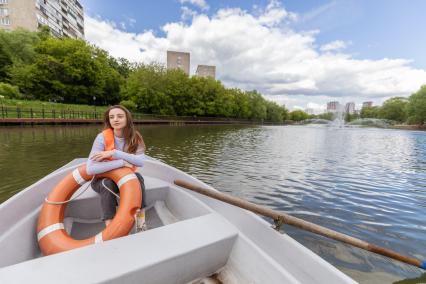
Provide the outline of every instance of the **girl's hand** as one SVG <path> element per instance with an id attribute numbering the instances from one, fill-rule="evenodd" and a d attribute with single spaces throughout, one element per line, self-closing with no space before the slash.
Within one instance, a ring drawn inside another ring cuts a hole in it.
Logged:
<path id="1" fill-rule="evenodd" d="M 112 157 L 114 153 L 114 150 L 110 150 L 112 151 L 104 151 L 96 153 L 89 159 L 99 162 L 105 159 Z"/>

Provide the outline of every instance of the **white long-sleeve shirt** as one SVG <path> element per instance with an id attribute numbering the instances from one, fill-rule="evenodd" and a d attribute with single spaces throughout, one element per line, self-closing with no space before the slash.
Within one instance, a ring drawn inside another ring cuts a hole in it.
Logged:
<path id="1" fill-rule="evenodd" d="M 132 154 L 124 152 L 124 145 L 125 139 L 118 137 L 114 135 L 114 140 L 115 152 L 113 156 L 112 155 L 113 160 L 109 161 L 105 161 L 97 162 L 90 159 L 95 153 L 100 152 L 105 150 L 105 144 L 103 134 L 99 133 L 95 139 L 90 153 L 89 158 L 86 164 L 86 170 L 88 175 L 93 175 L 109 171 L 118 168 L 123 167 L 125 161 L 138 167 L 142 167 L 143 163 L 146 158 L 142 148 L 137 150 L 136 154 Z"/>

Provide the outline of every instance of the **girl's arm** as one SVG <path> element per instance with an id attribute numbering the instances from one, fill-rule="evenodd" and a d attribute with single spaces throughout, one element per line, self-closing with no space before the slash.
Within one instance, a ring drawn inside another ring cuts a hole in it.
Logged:
<path id="1" fill-rule="evenodd" d="M 131 164 L 132 164 L 138 167 L 142 167 L 146 158 L 145 154 L 144 154 L 143 150 L 139 150 L 135 153 L 137 154 L 132 154 L 128 153 L 115 149 L 112 157 L 116 159 L 121 159 L 126 161 Z"/>
<path id="2" fill-rule="evenodd" d="M 110 161 L 102 162 L 97 162 L 91 159 L 90 159 L 94 154 L 99 152 L 104 151 L 104 141 L 102 133 L 96 137 L 96 138 L 93 144 L 92 149 L 89 155 L 89 158 L 87 161 L 86 166 L 86 170 L 88 175 L 93 175 L 106 172 L 114 169 L 119 168 L 124 166 L 124 161 L 123 159 L 119 159 Z"/>

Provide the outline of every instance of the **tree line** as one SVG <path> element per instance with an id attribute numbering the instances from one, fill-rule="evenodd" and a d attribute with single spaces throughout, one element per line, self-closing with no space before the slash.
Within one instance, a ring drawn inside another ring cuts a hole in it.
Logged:
<path id="1" fill-rule="evenodd" d="M 53 101 L 63 103 L 109 105 L 120 103 L 135 111 L 151 114 L 197 116 L 224 117 L 282 122 L 290 117 L 286 108 L 263 98 L 257 90 L 245 91 L 235 88 L 227 88 L 219 81 L 211 78 L 191 77 L 177 69 L 169 70 L 159 63 L 145 64 L 131 62 L 123 58 L 114 58 L 106 51 L 81 40 L 66 38 L 59 39 L 51 36 L 48 27 L 43 27 L 37 33 L 19 29 L 12 32 L 0 30 L 0 95 L 9 98 L 31 100 Z"/>
<path id="2" fill-rule="evenodd" d="M 348 122 L 360 118 L 375 118 L 391 120 L 400 123 L 404 123 L 412 125 L 416 124 L 419 125 L 426 125 L 426 84 L 419 89 L 419 90 L 408 97 L 394 97 L 387 100 L 380 106 L 363 107 L 359 113 L 350 114 L 346 112 L 345 121 Z M 329 120 L 334 120 L 334 113 L 324 113 L 312 116 L 309 118 L 319 118 Z"/>
<path id="3" fill-rule="evenodd" d="M 361 110 L 360 115 L 361 118 L 379 118 L 391 120 L 401 123 L 424 125 L 426 122 L 426 84 L 417 91 L 407 98 L 403 97 L 397 97 L 391 98 L 387 100 L 380 106 L 366 107 Z"/>
<path id="4" fill-rule="evenodd" d="M 84 41 L 67 38 L 59 39 L 51 36 L 48 27 L 43 27 L 37 32 L 31 32 L 21 29 L 9 32 L 0 29 L 0 96 L 8 98 L 91 105 L 110 105 L 120 103 L 132 110 L 149 114 L 223 117 L 282 122 L 286 120 L 299 121 L 314 117 L 332 119 L 332 114 L 327 113 L 315 116 L 310 115 L 300 110 L 290 112 L 284 107 L 267 100 L 256 90 L 246 91 L 236 88 L 227 88 L 218 80 L 187 75 L 182 71 L 177 69 L 169 70 L 159 63 L 145 64 L 131 62 L 123 58 L 114 58 L 106 51 Z M 363 108 L 360 113 L 345 116 L 347 121 L 357 118 L 382 118 L 412 124 L 426 124 L 426 85 L 408 98 L 398 97 L 389 99 L 381 106 Z"/>

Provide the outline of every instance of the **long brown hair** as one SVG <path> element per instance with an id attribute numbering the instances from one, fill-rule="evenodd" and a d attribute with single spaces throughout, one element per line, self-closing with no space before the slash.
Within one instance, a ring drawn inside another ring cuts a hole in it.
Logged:
<path id="1" fill-rule="evenodd" d="M 109 112 L 113 109 L 118 108 L 124 111 L 126 116 L 126 121 L 127 121 L 126 125 L 123 129 L 123 136 L 125 140 L 125 151 L 129 153 L 136 153 L 139 147 L 142 147 L 144 151 L 146 149 L 144 141 L 142 136 L 134 127 L 133 120 L 131 114 L 129 110 L 123 106 L 119 105 L 113 105 L 108 108 L 104 114 L 104 129 L 113 128 L 110 123 L 109 118 Z"/>

